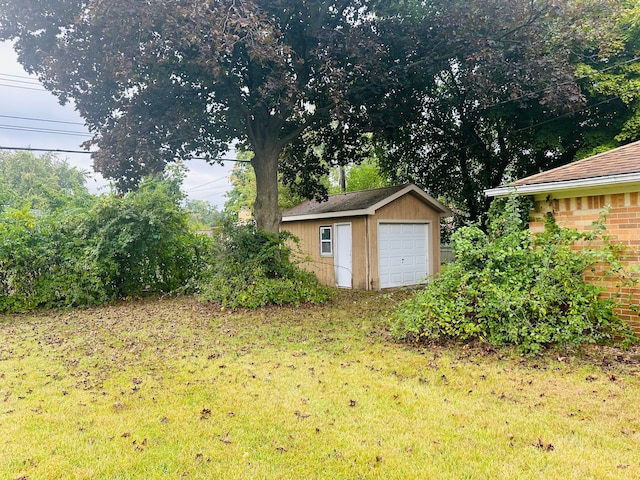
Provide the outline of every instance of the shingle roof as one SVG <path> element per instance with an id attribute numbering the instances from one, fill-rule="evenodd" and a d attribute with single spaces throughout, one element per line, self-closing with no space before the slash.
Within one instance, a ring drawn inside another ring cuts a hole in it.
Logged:
<path id="1" fill-rule="evenodd" d="M 385 198 L 392 195 L 405 187 L 405 185 L 340 194 L 330 195 L 326 201 L 322 202 L 318 202 L 314 200 L 308 200 L 283 212 L 283 216 L 311 215 L 313 214 L 332 213 L 345 211 L 366 209 L 379 202 Z"/>
<path id="2" fill-rule="evenodd" d="M 602 188 L 625 184 L 635 184 L 640 182 L 640 141 L 622 146 L 597 155 L 518 180 L 506 186 L 485 190 L 485 194 L 490 197 L 497 197 L 509 195 L 515 190 L 521 194 L 539 194 L 547 192 L 573 190 L 583 188 Z"/>
<path id="3" fill-rule="evenodd" d="M 318 202 L 314 200 L 308 200 L 283 212 L 283 221 L 297 219 L 291 217 L 303 217 L 307 218 L 312 216 L 325 217 L 332 215 L 341 216 L 348 214 L 372 214 L 371 210 L 379 207 L 395 199 L 397 195 L 413 192 L 437 211 L 444 214 L 450 213 L 447 208 L 414 185 L 410 184 L 332 195 L 324 202 Z"/>
<path id="4" fill-rule="evenodd" d="M 545 183 L 579 180 L 583 179 L 640 173 L 640 142 L 634 142 L 597 155 L 519 180 L 510 185 L 514 186 L 531 185 Z"/>

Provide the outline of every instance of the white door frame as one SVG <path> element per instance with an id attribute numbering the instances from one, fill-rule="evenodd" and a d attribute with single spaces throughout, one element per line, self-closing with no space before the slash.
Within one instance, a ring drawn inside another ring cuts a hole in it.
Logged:
<path id="1" fill-rule="evenodd" d="M 352 288 L 353 279 L 352 268 L 352 246 L 353 242 L 352 235 L 352 222 L 346 222 L 344 223 L 338 223 L 334 224 L 334 244 L 335 248 L 334 255 L 335 280 L 338 287 L 345 288 Z"/>

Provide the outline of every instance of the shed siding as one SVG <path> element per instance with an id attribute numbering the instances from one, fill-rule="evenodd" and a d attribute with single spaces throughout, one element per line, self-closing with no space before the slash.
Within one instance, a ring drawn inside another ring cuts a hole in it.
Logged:
<path id="1" fill-rule="evenodd" d="M 547 213 L 552 213 L 559 226 L 575 228 L 581 231 L 592 229 L 594 221 L 598 221 L 602 212 L 606 207 L 610 210 L 605 223 L 609 235 L 613 236 L 613 240 L 629 247 L 629 253 L 625 255 L 625 263 L 630 267 L 640 267 L 640 215 L 639 192 L 635 191 L 631 192 L 619 191 L 611 194 L 579 196 L 548 201 L 541 195 L 535 197 L 535 208 L 531 213 L 530 229 L 535 233 L 544 231 L 544 218 Z M 604 287 L 611 295 L 622 292 L 624 303 L 640 307 L 640 288 L 624 288 L 619 292 L 615 280 L 605 278 L 595 275 L 586 279 Z M 629 306 L 619 309 L 618 314 L 640 335 L 640 318 Z"/>
<path id="2" fill-rule="evenodd" d="M 318 220 L 296 221 L 287 222 L 282 224 L 282 229 L 290 232 L 300 240 L 301 260 L 310 257 L 308 261 L 304 261 L 300 266 L 315 273 L 321 282 L 328 285 L 335 286 L 336 282 L 333 256 L 329 257 L 320 255 L 320 245 L 319 230 L 321 226 L 334 226 L 339 223 L 351 223 L 353 243 L 352 248 L 353 288 L 358 289 L 366 289 L 366 250 L 365 239 L 366 233 L 364 217 L 350 217 L 346 218 L 334 218 Z M 332 233 L 335 239 L 335 227 Z M 335 250 L 335 241 L 333 246 Z"/>
<path id="3" fill-rule="evenodd" d="M 300 239 L 300 246 L 302 257 L 309 256 L 310 260 L 302 264 L 303 268 L 315 273 L 320 281 L 328 285 L 335 285 L 334 257 L 324 257 L 320 255 L 320 247 L 319 230 L 321 226 L 334 226 L 339 223 L 352 223 L 352 241 L 353 289 L 379 289 L 378 223 L 385 222 L 430 223 L 429 234 L 429 275 L 439 273 L 440 259 L 439 229 L 440 215 L 418 197 L 408 193 L 382 207 L 372 216 L 339 217 L 316 220 L 288 221 L 282 224 L 282 229 L 290 232 Z"/>

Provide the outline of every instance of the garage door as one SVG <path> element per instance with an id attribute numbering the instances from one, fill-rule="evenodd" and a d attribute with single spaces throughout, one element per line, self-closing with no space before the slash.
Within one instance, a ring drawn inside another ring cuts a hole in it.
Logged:
<path id="1" fill-rule="evenodd" d="M 414 285 L 422 282 L 428 274 L 428 224 L 380 223 L 378 232 L 379 248 L 379 265 L 380 287 L 385 288 Z"/>

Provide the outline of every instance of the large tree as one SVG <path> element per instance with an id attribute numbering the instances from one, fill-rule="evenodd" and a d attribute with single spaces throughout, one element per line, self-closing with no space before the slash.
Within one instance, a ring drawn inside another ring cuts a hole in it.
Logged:
<path id="1" fill-rule="evenodd" d="M 394 102 L 403 109 L 404 116 L 389 114 L 390 118 L 403 119 L 402 123 L 378 138 L 384 149 L 383 168 L 398 180 L 417 182 L 444 199 L 460 214 L 459 221 L 477 220 L 488 210 L 489 202 L 482 191 L 507 181 L 572 161 L 588 137 L 589 120 L 594 112 L 576 71 L 576 64 L 583 60 L 586 49 L 595 44 L 605 47 L 615 42 L 613 26 L 620 6 L 617 0 L 580 1 L 564 0 L 488 0 L 480 2 L 451 2 L 443 16 L 444 30 L 451 33 L 443 42 L 442 55 L 435 64 L 433 55 L 407 63 L 407 70 L 427 60 L 434 66 L 435 74 L 424 77 L 419 89 L 400 92 L 406 100 Z M 421 25 L 416 25 L 411 35 L 422 38 Z M 416 42 L 408 41 L 394 44 L 415 49 Z M 429 7 L 415 6 L 418 13 Z M 418 82 L 412 81 L 407 84 L 413 88 Z M 395 105 L 388 105 L 389 113 Z"/>
<path id="2" fill-rule="evenodd" d="M 590 131 L 577 155 L 581 158 L 599 153 L 632 141 L 640 139 L 640 4 L 636 1 L 628 1 L 616 19 L 616 24 L 611 33 L 616 41 L 612 42 L 592 41 L 580 55 L 576 57 L 578 74 L 581 85 L 590 105 L 587 117 L 582 124 Z"/>
<path id="3" fill-rule="evenodd" d="M 616 18 L 618 0 L 400 0 L 396 2 L 369 0 L 0 0 L 0 39 L 14 39 L 22 64 L 63 101 L 73 100 L 95 137 L 86 146 L 99 147 L 93 158 L 95 167 L 125 190 L 134 187 L 142 176 L 162 170 L 168 162 L 197 155 L 212 162 L 236 140 L 256 154 L 251 161 L 256 175 L 257 194 L 254 209 L 258 226 L 274 232 L 278 227 L 278 169 L 284 182 L 304 197 L 325 197 L 327 188 L 319 181 L 332 165 L 356 161 L 371 154 L 369 139 L 372 132 L 386 146 L 386 170 L 400 179 L 417 181 L 477 218 L 487 207 L 480 192 L 509 178 L 570 160 L 580 139 L 574 127 L 581 125 L 579 115 L 572 122 L 550 124 L 586 106 L 575 75 L 575 53 L 607 31 L 606 20 Z"/>
<path id="4" fill-rule="evenodd" d="M 168 162 L 196 155 L 213 162 L 237 139 L 256 154 L 251 161 L 257 177 L 256 219 L 259 226 L 270 231 L 278 230 L 280 215 L 277 205 L 277 173 L 282 150 L 296 141 L 316 141 L 321 137 L 304 134 L 321 131 L 327 146 L 359 145 L 359 131 L 367 122 L 356 122 L 351 118 L 366 116 L 360 107 L 384 82 L 385 69 L 375 65 L 384 55 L 378 41 L 369 0 L 67 0 L 0 0 L 0 39 L 14 39 L 20 62 L 63 102 L 72 100 L 94 136 L 85 146 L 98 148 L 93 155 L 95 168 L 125 190 L 135 187 L 143 176 L 162 170 Z M 294 161 L 295 169 L 304 170 L 305 156 Z M 366 80 L 374 73 L 380 84 Z M 332 150 L 337 159 L 345 157 Z"/>

